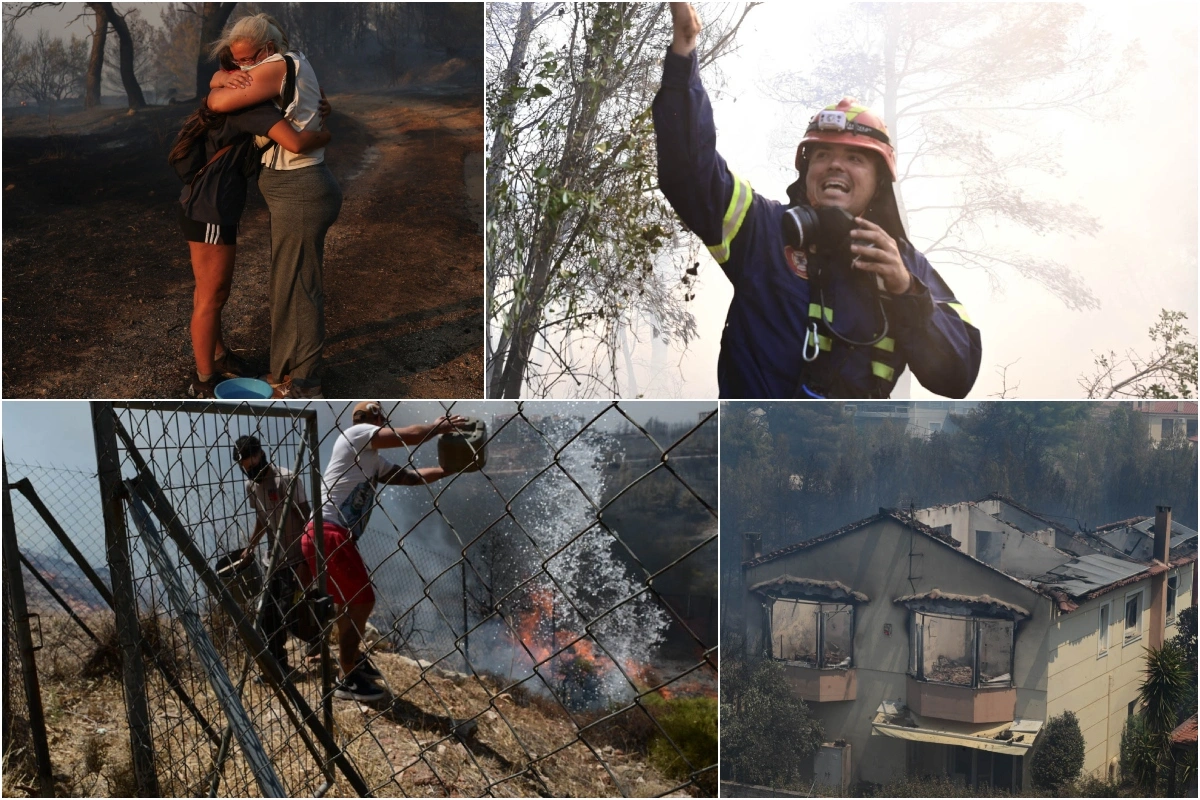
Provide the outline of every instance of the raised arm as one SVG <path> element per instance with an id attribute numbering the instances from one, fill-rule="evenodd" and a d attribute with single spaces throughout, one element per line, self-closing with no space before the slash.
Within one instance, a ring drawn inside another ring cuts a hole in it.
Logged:
<path id="1" fill-rule="evenodd" d="M 308 130 L 297 132 L 287 120 L 281 120 L 270 129 L 268 136 L 273 140 L 277 142 L 285 149 L 294 153 L 304 153 L 327 145 L 332 137 L 328 130 L 312 131 Z"/>
<path id="2" fill-rule="evenodd" d="M 672 52 L 683 57 L 689 57 L 695 49 L 697 38 L 702 26 L 699 16 L 689 3 L 683 2 L 671 2 L 670 7 L 673 26 L 673 39 L 671 47 Z"/>
<path id="3" fill-rule="evenodd" d="M 239 85 L 244 82 L 226 78 L 228 85 L 212 89 L 208 97 L 209 108 L 218 113 L 226 113 L 251 106 L 277 97 L 286 72 L 286 63 L 282 59 L 259 64 L 251 72 L 252 77 L 248 85 Z"/>
<path id="4" fill-rule="evenodd" d="M 737 281 L 741 271 L 739 249 L 735 246 L 736 236 L 751 212 L 754 196 L 748 182 L 734 175 L 716 149 L 716 132 L 711 105 L 700 79 L 696 43 L 701 24 L 695 12 L 687 3 L 672 3 L 673 41 L 665 57 L 662 83 L 653 103 L 653 111 L 658 161 L 659 188 L 687 227 L 699 236 L 732 281 Z"/>

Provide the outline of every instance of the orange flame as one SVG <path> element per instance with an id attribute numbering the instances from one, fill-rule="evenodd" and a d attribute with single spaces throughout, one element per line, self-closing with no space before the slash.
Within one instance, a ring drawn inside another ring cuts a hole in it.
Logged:
<path id="1" fill-rule="evenodd" d="M 546 589 L 533 589 L 527 596 L 530 607 L 528 612 L 518 613 L 513 628 L 516 637 L 532 656 L 537 664 L 548 665 L 559 680 L 565 678 L 568 669 L 582 667 L 602 680 L 610 676 L 616 665 L 594 642 L 576 632 L 561 626 L 560 614 L 556 614 L 553 591 Z M 694 674 L 658 689 L 657 693 L 667 700 L 682 696 L 716 696 L 716 681 L 707 675 Z M 631 659 L 622 659 L 621 670 L 639 692 L 662 683 L 663 677 L 649 663 L 641 663 Z"/>

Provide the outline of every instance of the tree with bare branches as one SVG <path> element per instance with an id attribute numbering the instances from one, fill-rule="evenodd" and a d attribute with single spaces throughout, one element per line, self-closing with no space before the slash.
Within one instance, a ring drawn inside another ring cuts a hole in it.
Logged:
<path id="1" fill-rule="evenodd" d="M 42 105 L 54 104 L 72 96 L 77 96 L 82 89 L 86 58 L 86 44 L 74 35 L 68 43 L 59 38 L 52 38 L 45 29 L 39 31 L 36 37 L 24 46 L 15 61 L 15 70 L 13 76 L 14 87 L 17 93 Z"/>
<path id="2" fill-rule="evenodd" d="M 107 6 L 99 3 L 94 9 L 94 21 L 92 31 L 92 41 L 87 70 L 84 103 L 85 108 L 91 108 L 99 106 L 102 101 L 102 79 L 109 23 Z"/>
<path id="3" fill-rule="evenodd" d="M 133 72 L 140 91 L 141 85 L 151 78 L 151 71 L 158 56 L 154 51 L 152 44 L 154 40 L 154 26 L 142 17 L 139 9 L 133 8 L 123 14 L 123 20 L 128 30 L 133 52 Z M 121 67 L 120 42 L 109 39 L 106 46 L 102 85 L 111 92 L 121 92 L 124 88 Z M 103 12 L 107 18 L 107 12 L 97 10 L 97 21 Z"/>
<path id="4" fill-rule="evenodd" d="M 1149 336 L 1154 345 L 1149 354 L 1144 356 L 1131 349 L 1120 355 L 1113 351 L 1096 355 L 1092 375 L 1080 375 L 1078 381 L 1088 399 L 1151 398 L 1159 399 L 1194 398 L 1197 390 L 1198 355 L 1195 335 L 1186 327 L 1187 313 L 1162 309 L 1157 323 L 1149 330 Z"/>
<path id="5" fill-rule="evenodd" d="M 107 30 L 110 25 L 117 34 L 119 42 L 119 75 L 131 110 L 141 109 L 147 105 L 136 76 L 134 66 L 136 58 L 135 45 L 124 16 L 115 10 L 112 3 L 85 3 L 85 11 L 79 15 L 78 20 L 90 10 L 96 15 L 92 33 L 93 40 L 90 53 L 86 60 L 86 76 L 83 80 L 85 107 L 93 107 L 100 104 Z M 13 22 L 41 7 L 63 8 L 64 3 L 42 2 L 7 5 L 4 10 L 5 20 Z M 84 40 L 79 41 L 85 47 Z M 72 36 L 73 43 L 77 40 Z"/>
<path id="6" fill-rule="evenodd" d="M 10 97 L 16 88 L 20 60 L 25 52 L 27 46 L 24 39 L 15 29 L 15 21 L 7 18 L 3 20 L 3 42 L 2 55 L 3 59 L 2 76 L 3 81 L 2 92 L 5 97 Z"/>
<path id="7" fill-rule="evenodd" d="M 984 270 L 997 288 L 1005 273 L 1014 273 L 1041 284 L 1071 310 L 1096 309 L 1100 304 L 1085 280 L 1069 265 L 1004 245 L 1003 234 L 989 234 L 989 229 L 1021 229 L 1039 235 L 1092 236 L 1100 229 L 1097 219 L 1081 206 L 1033 197 L 1021 186 L 1027 176 L 1039 173 L 1053 177 L 1061 174 L 1055 146 L 1037 131 L 1039 118 L 1095 119 L 1107 113 L 1104 102 L 1141 65 L 1137 44 L 1115 53 L 1110 37 L 1090 26 L 1084 7 L 1070 4 L 866 3 L 846 6 L 843 16 L 823 29 L 818 43 L 823 56 L 814 70 L 781 73 L 773 80 L 773 94 L 803 116 L 846 94 L 880 108 L 896 146 L 900 172 L 897 192 L 906 226 L 921 251 L 938 264 Z M 939 199 L 911 203 L 913 196 Z"/>

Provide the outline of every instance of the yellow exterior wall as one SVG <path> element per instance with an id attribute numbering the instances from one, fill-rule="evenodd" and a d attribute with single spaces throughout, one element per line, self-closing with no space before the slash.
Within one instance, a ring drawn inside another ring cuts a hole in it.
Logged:
<path id="1" fill-rule="evenodd" d="M 1082 605 L 1072 613 L 1059 615 L 1049 637 L 1047 680 L 1047 719 L 1070 709 L 1078 718 L 1086 743 L 1084 773 L 1105 777 L 1108 765 L 1118 757 L 1121 734 L 1128 712 L 1129 704 L 1137 699 L 1146 648 L 1149 642 L 1151 580 L 1147 579 L 1115 589 Z M 1123 642 L 1126 597 L 1142 591 L 1142 636 L 1127 644 Z M 1176 603 L 1176 613 L 1192 604 L 1192 564 L 1172 571 L 1180 580 Z M 1110 633 L 1107 655 L 1099 656 L 1099 610 L 1102 605 L 1110 606 Z M 1175 626 L 1171 623 L 1165 631 L 1165 640 L 1175 635 Z"/>

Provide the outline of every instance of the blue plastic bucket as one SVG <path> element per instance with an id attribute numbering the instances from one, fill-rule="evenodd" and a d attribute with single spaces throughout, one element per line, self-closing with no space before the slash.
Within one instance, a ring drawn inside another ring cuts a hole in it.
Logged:
<path id="1" fill-rule="evenodd" d="M 217 399 L 236 400 L 267 399 L 271 398 L 273 391 L 271 385 L 264 381 L 251 378 L 235 378 L 219 382 L 213 391 Z"/>

